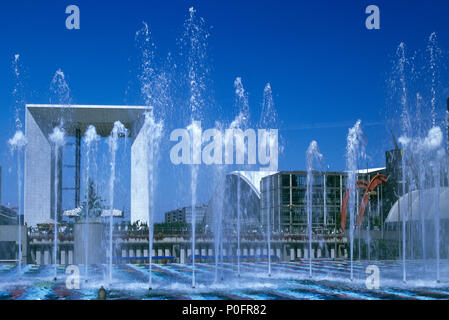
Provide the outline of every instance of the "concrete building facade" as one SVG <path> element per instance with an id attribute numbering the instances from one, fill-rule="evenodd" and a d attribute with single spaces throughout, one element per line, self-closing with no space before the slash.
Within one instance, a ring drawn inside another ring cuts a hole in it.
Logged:
<path id="1" fill-rule="evenodd" d="M 95 125 L 98 134 L 102 137 L 108 137 L 116 121 L 122 122 L 129 132 L 129 136 L 132 140 L 131 153 L 131 218 L 133 222 L 138 220 L 147 221 L 148 195 L 144 188 L 139 187 L 147 181 L 147 170 L 143 145 L 145 141 L 140 133 L 144 118 L 144 112 L 148 109 L 142 106 L 105 106 L 83 105 L 45 105 L 27 104 L 26 108 L 25 123 L 25 134 L 28 141 L 25 152 L 24 187 L 24 219 L 28 226 L 35 226 L 40 223 L 44 223 L 54 219 L 54 199 L 58 196 L 58 220 L 62 214 L 61 205 L 62 191 L 61 183 L 55 192 L 54 184 L 56 176 L 61 182 L 62 168 L 61 160 L 55 164 L 53 148 L 48 139 L 49 135 L 56 126 L 60 125 L 60 120 L 65 118 L 63 127 L 68 137 L 77 136 L 78 144 L 86 129 L 90 125 Z"/>

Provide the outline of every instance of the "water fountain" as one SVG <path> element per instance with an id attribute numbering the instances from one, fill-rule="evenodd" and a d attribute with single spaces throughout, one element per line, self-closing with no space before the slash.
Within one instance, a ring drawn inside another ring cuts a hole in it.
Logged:
<path id="1" fill-rule="evenodd" d="M 156 123 L 154 117 L 152 110 L 151 109 L 145 113 L 145 120 L 142 128 L 143 132 L 144 146 L 146 149 L 144 151 L 146 155 L 148 170 L 148 187 L 148 219 L 149 241 L 149 288 L 152 289 L 152 258 L 153 244 L 154 222 L 154 210 L 155 176 L 155 172 L 157 161 L 159 145 L 162 133 L 162 123 L 160 122 Z"/>
<path id="2" fill-rule="evenodd" d="M 58 233 L 58 207 L 59 175 L 58 170 L 59 166 L 60 154 L 63 147 L 65 143 L 65 131 L 59 126 L 54 128 L 52 133 L 49 136 L 49 141 L 53 144 L 54 170 L 54 207 L 54 227 L 53 231 L 54 235 L 53 246 L 53 253 L 54 275 L 54 280 L 58 279 L 57 278 L 57 267 Z"/>
<path id="3" fill-rule="evenodd" d="M 439 80 L 439 62 L 441 58 L 441 51 L 438 46 L 436 34 L 432 33 L 429 37 L 425 57 L 430 87 L 427 104 L 421 92 L 416 93 L 414 105 L 410 93 L 415 81 L 424 75 L 417 74 L 414 63 L 416 59 L 407 58 L 404 42 L 399 45 L 397 51 L 397 61 L 394 66 L 393 78 L 396 84 L 397 100 L 401 108 L 401 136 L 399 140 L 402 146 L 402 171 L 401 190 L 402 196 L 399 201 L 402 225 L 401 255 L 402 265 L 402 282 L 407 281 L 410 274 L 417 271 L 407 267 L 407 252 L 411 261 L 416 255 L 414 249 L 413 232 L 418 229 L 410 227 L 408 231 L 406 226 L 415 224 L 411 209 L 406 203 L 412 201 L 414 190 L 418 195 L 419 217 L 422 265 L 427 268 L 434 250 L 436 281 L 440 282 L 440 236 L 441 232 L 440 225 L 440 199 L 442 179 L 441 174 L 445 170 L 441 165 L 446 162 L 447 154 L 443 150 L 443 135 L 438 117 L 438 102 L 440 98 L 437 93 Z M 424 209 L 429 201 L 428 194 L 432 194 L 432 200 L 433 206 L 432 210 L 433 229 L 430 228 L 429 219 Z M 407 231 L 410 235 L 407 241 Z M 419 88 L 424 91 L 427 88 Z"/>
<path id="4" fill-rule="evenodd" d="M 350 237 L 350 278 L 352 281 L 354 277 L 353 270 L 354 230 L 355 202 L 354 204 L 355 198 L 356 183 L 358 164 L 358 160 L 364 157 L 365 153 L 365 144 L 364 135 L 361 126 L 361 120 L 358 120 L 354 126 L 349 129 L 347 137 L 346 156 L 347 183 L 347 187 L 349 190 L 349 205 L 348 205 L 350 213 L 349 217 L 350 221 L 349 231 Z"/>
<path id="5" fill-rule="evenodd" d="M 18 204 L 19 208 L 18 219 L 18 254 L 19 278 L 22 274 L 22 223 L 21 219 L 22 203 L 22 183 L 23 179 L 22 174 L 22 163 L 23 151 L 27 144 L 27 140 L 25 136 L 21 130 L 17 130 L 13 138 L 7 140 L 12 152 L 17 151 L 17 178 L 18 184 L 17 188 L 18 192 Z"/>
<path id="6" fill-rule="evenodd" d="M 309 257 L 309 277 L 312 277 L 312 253 L 313 231 L 312 229 L 313 225 L 313 214 L 312 210 L 313 198 L 313 182 L 314 178 L 313 171 L 313 165 L 315 160 L 320 161 L 323 157 L 319 150 L 318 145 L 316 141 L 312 141 L 309 146 L 306 152 L 307 181 L 307 189 L 306 194 L 307 210 L 308 232 L 308 243 L 309 249 L 308 253 Z"/>
<path id="7" fill-rule="evenodd" d="M 85 168 L 85 185 L 84 183 L 85 191 L 85 206 L 84 210 L 85 218 L 85 241 L 84 245 L 85 255 L 84 259 L 85 267 L 85 281 L 88 282 L 88 275 L 89 253 L 89 220 L 90 212 L 89 214 L 90 206 L 90 197 L 91 197 L 89 185 L 90 173 L 90 163 L 91 153 L 96 151 L 96 144 L 101 137 L 97 134 L 96 129 L 93 125 L 89 125 L 86 131 L 84 136 L 85 154 L 86 163 Z"/>
<path id="8" fill-rule="evenodd" d="M 271 84 L 267 83 L 264 88 L 263 96 L 262 107 L 259 123 L 259 128 L 264 129 L 270 129 L 279 128 L 278 117 L 276 111 L 272 94 Z M 266 233 L 267 241 L 268 263 L 268 276 L 271 277 L 271 227 L 270 214 L 267 210 L 267 229 Z M 271 188 L 269 184 L 266 189 L 268 192 L 268 199 L 271 199 Z M 272 141 L 270 138 L 270 144 Z"/>
<path id="9" fill-rule="evenodd" d="M 18 202 L 18 206 L 19 210 L 18 215 L 18 263 L 19 271 L 17 275 L 22 276 L 22 223 L 21 219 L 22 213 L 22 187 L 23 189 L 22 164 L 23 152 L 27 144 L 27 140 L 22 130 L 22 123 L 20 117 L 21 104 L 23 104 L 21 74 L 19 66 L 20 64 L 19 60 L 20 56 L 19 54 L 15 54 L 13 64 L 14 67 L 15 85 L 13 92 L 15 102 L 14 111 L 14 115 L 16 132 L 12 138 L 8 140 L 8 144 L 13 154 L 15 150 L 17 154 L 17 180 Z"/>
<path id="10" fill-rule="evenodd" d="M 240 129 L 245 130 L 248 124 L 249 114 L 249 108 L 248 97 L 243 86 L 241 77 L 237 77 L 234 82 L 235 91 L 236 97 L 236 105 L 238 106 L 239 110 L 238 116 L 235 119 L 230 126 L 231 129 Z M 241 178 L 237 176 L 237 203 L 236 205 L 237 217 L 237 274 L 240 278 L 240 249 L 241 227 L 241 186 L 240 188 Z M 236 148 L 245 148 L 245 146 L 236 145 Z M 246 150 L 242 150 L 245 155 L 248 151 Z"/>
<path id="11" fill-rule="evenodd" d="M 128 131 L 125 127 L 120 121 L 115 121 L 113 128 L 107 142 L 108 142 L 110 155 L 110 169 L 109 192 L 109 252 L 108 250 L 109 258 L 109 283 L 112 284 L 112 272 L 113 250 L 113 226 L 114 204 L 114 191 L 115 177 L 116 157 L 116 153 L 118 149 L 118 140 L 121 136 L 127 138 Z"/>
<path id="12" fill-rule="evenodd" d="M 359 203 L 356 189 L 360 159 L 364 157 L 366 143 L 360 120 L 348 131 L 346 153 L 347 187 L 349 191 L 349 226 L 350 261 L 344 260 L 331 261 L 313 254 L 314 223 L 318 216 L 313 210 L 313 191 L 315 162 L 323 158 L 315 141 L 311 142 L 306 152 L 307 183 L 306 198 L 308 259 L 297 259 L 293 262 L 272 261 L 272 226 L 274 222 L 274 210 L 266 215 L 266 234 L 259 233 L 267 250 L 268 264 L 245 262 L 245 243 L 248 233 L 245 229 L 249 210 L 245 206 L 248 199 L 244 192 L 245 182 L 238 175 L 235 184 L 237 191 L 231 205 L 226 203 L 226 166 L 217 166 L 213 174 L 219 200 L 211 204 L 214 208 L 213 244 L 215 260 L 213 264 L 197 262 L 197 213 L 196 208 L 201 195 L 198 186 L 202 182 L 199 174 L 201 159 L 196 151 L 201 149 L 201 125 L 204 103 L 204 75 L 200 70 L 204 61 L 204 43 L 198 32 L 199 24 L 195 17 L 195 10 L 191 7 L 186 23 L 188 44 L 191 49 L 187 55 L 188 109 L 189 130 L 193 143 L 191 147 L 190 185 L 191 227 L 191 268 L 176 263 L 165 265 L 153 263 L 155 207 L 159 151 L 165 117 L 162 108 L 166 99 L 158 88 L 162 86 L 147 25 L 142 30 L 144 41 L 142 68 L 139 78 L 146 109 L 141 125 L 142 148 L 137 150 L 148 165 L 142 174 L 146 177 L 143 187 L 148 194 L 148 266 L 139 264 L 117 264 L 117 278 L 123 288 L 112 286 L 114 253 L 113 242 L 114 193 L 116 186 L 116 166 L 120 137 L 127 137 L 128 133 L 123 121 L 116 121 L 108 139 L 109 151 L 109 209 L 108 274 L 109 282 L 108 295 L 124 297 L 148 297 L 147 277 L 152 296 L 164 298 L 230 298 L 285 298 L 289 299 L 316 298 L 337 298 L 364 299 L 392 297 L 407 298 L 447 294 L 447 284 L 425 285 L 427 290 L 421 290 L 422 285 L 413 279 L 420 271 L 416 261 L 413 243 L 421 235 L 422 260 L 435 268 L 437 281 L 443 282 L 447 277 L 446 262 L 442 258 L 445 237 L 442 221 L 445 205 L 439 197 L 445 192 L 444 168 L 448 158 L 443 149 L 443 136 L 438 115 L 437 72 L 432 68 L 430 98 L 426 100 L 418 93 L 415 104 L 429 107 L 430 120 L 428 124 L 412 114 L 406 67 L 410 62 L 406 57 L 404 44 L 399 46 L 397 69 L 399 75 L 398 90 L 400 98 L 402 128 L 399 141 L 403 150 L 401 160 L 402 179 L 391 183 L 400 184 L 398 199 L 402 219 L 397 234 L 401 249 L 396 261 L 364 261 L 360 243 L 361 236 L 359 228 L 359 260 L 354 261 L 354 238 L 356 209 Z M 99 139 L 95 127 L 89 126 L 84 137 L 85 152 L 85 225 L 89 224 L 89 179 L 93 157 L 97 156 L 95 144 Z M 229 128 L 246 130 L 249 120 L 248 96 L 239 77 L 234 82 L 237 113 Z M 70 117 L 62 112 L 60 126 L 54 127 L 49 139 L 53 147 L 54 170 L 60 166 L 61 153 L 70 129 Z M 97 290 L 102 266 L 88 268 L 90 252 L 88 244 L 92 239 L 86 231 L 84 251 L 85 265 L 84 276 L 90 280 L 82 290 L 68 293 L 71 297 L 90 297 L 92 282 Z M 270 83 L 265 86 L 259 129 L 279 128 Z M 366 290 L 362 280 L 366 267 L 372 264 L 385 265 L 381 275 L 387 280 L 378 291 Z M 21 157 L 27 141 L 19 127 L 9 144 L 16 154 L 19 204 L 21 204 L 22 174 Z M 51 99 L 52 103 L 68 104 L 69 93 L 62 71 L 58 71 L 52 84 L 54 96 L 61 98 Z M 55 280 L 57 275 L 58 221 L 58 196 L 54 198 L 54 235 L 53 260 Z M 430 38 L 429 51 L 431 64 L 436 68 L 438 52 L 434 33 Z M 327 192 L 326 175 L 323 175 L 324 187 L 323 205 L 324 209 L 324 224 L 327 225 Z M 415 200 L 414 190 L 418 193 L 419 220 L 415 217 L 412 204 Z M 276 197 L 270 190 L 274 179 L 265 179 L 268 199 Z M 235 207 L 236 219 L 226 219 L 227 205 Z M 368 260 L 371 260 L 370 237 L 370 220 L 367 222 Z M 60 179 L 55 171 L 54 193 L 58 195 Z M 19 257 L 21 257 L 21 219 L 19 212 Z M 431 214 L 421 213 L 431 202 L 433 206 Z M 249 255 L 258 258 L 263 257 L 259 250 Z M 47 272 L 46 266 L 40 266 L 37 274 Z M 218 123 L 215 127 L 223 134 L 222 124 Z M 368 203 L 368 220 L 371 213 L 371 203 Z M 40 291 L 35 296 L 49 298 Z M 3 283 L 0 283 L 0 298 L 3 293 Z M 228 235 L 229 226 L 236 227 Z M 326 241 L 320 240 L 321 249 Z M 433 229 L 429 229 L 430 216 Z M 407 286 L 400 281 L 401 275 Z M 347 281 L 348 272 L 352 282 Z M 19 261 L 19 276 L 22 267 Z M 247 168 L 241 164 L 239 170 Z M 58 282 L 51 285 L 57 288 Z"/>
<path id="13" fill-rule="evenodd" d="M 223 237 L 223 216 L 224 206 L 225 184 L 225 176 L 224 171 L 225 167 L 222 165 L 217 167 L 214 177 L 214 181 L 216 186 L 216 193 L 221 196 L 216 198 L 220 200 L 212 202 L 213 210 L 217 213 L 214 217 L 213 223 L 214 245 L 214 260 L 215 266 L 214 279 L 214 283 L 217 284 L 220 277 L 222 280 L 222 275 L 219 274 L 219 266 L 222 271 L 223 265 L 222 267 L 223 258 L 222 260 Z"/>
<path id="14" fill-rule="evenodd" d="M 166 79 L 164 71 L 157 70 L 155 59 L 155 45 L 152 41 L 152 37 L 147 23 L 144 22 L 142 28 L 136 32 L 135 42 L 140 51 L 140 73 L 138 77 L 140 81 L 140 92 L 147 107 L 147 110 L 144 115 L 144 122 L 141 129 L 143 141 L 142 150 L 138 150 L 142 159 L 146 159 L 147 169 L 147 180 L 146 185 L 148 196 L 148 230 L 149 244 L 148 248 L 149 262 L 149 288 L 151 291 L 153 284 L 153 276 L 152 272 L 153 260 L 154 221 L 155 201 L 155 193 L 156 177 L 159 149 L 161 141 L 163 128 L 163 117 L 166 110 L 168 99 L 166 89 Z M 159 122 L 156 119 L 156 113 L 162 118 Z"/>
<path id="15" fill-rule="evenodd" d="M 199 163 L 201 163 L 201 155 L 193 150 L 201 150 L 201 128 L 198 120 L 201 119 L 201 113 L 204 105 L 205 77 L 208 69 L 204 69 L 205 59 L 205 49 L 207 45 L 208 34 L 204 30 L 202 18 L 197 18 L 195 9 L 192 6 L 189 10 L 189 15 L 185 23 L 184 39 L 188 51 L 187 62 L 188 100 L 188 108 L 190 111 L 190 117 L 191 123 L 187 128 L 190 132 L 192 139 L 190 156 L 191 154 L 190 176 L 191 182 L 190 186 L 191 192 L 191 218 L 192 240 L 192 251 L 191 255 L 192 261 L 192 286 L 194 289 L 196 285 L 195 274 L 195 262 L 196 220 L 196 205 L 197 197 L 196 192 L 197 190 Z"/>

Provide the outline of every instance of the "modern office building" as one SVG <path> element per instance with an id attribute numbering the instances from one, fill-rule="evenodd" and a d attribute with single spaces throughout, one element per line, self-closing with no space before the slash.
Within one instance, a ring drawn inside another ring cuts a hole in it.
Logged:
<path id="1" fill-rule="evenodd" d="M 280 234 L 307 234 L 308 222 L 307 199 L 306 195 L 307 189 L 307 171 L 284 171 L 263 178 L 261 182 L 261 210 L 262 222 L 266 227 L 269 220 L 272 232 Z M 347 174 L 343 172 L 323 172 L 313 171 L 312 194 L 312 229 L 314 234 L 335 234 L 341 231 L 341 208 L 345 198 Z M 369 195 L 370 201 L 366 210 L 369 218 L 365 220 L 370 220 L 372 228 L 380 227 L 382 220 L 385 216 L 382 209 L 382 200 L 386 190 L 380 185 L 376 190 L 371 191 Z M 385 168 L 376 168 L 378 169 L 358 170 L 357 180 L 365 181 L 369 183 L 376 174 L 385 174 Z M 356 197 L 355 202 L 357 215 L 365 189 L 356 189 Z"/>
<path id="2" fill-rule="evenodd" d="M 19 252 L 18 248 L 19 244 L 19 234 L 17 214 L 15 211 L 3 206 L 0 206 L 0 262 L 10 262 L 19 260 L 18 254 Z M 22 226 L 21 230 L 22 242 L 22 262 L 26 263 L 27 259 L 28 249 L 27 230 L 26 225 L 23 224 L 23 217 L 21 220 Z"/>
<path id="3" fill-rule="evenodd" d="M 17 213 L 13 210 L 4 206 L 0 205 L 0 225 L 16 225 L 18 224 Z"/>
<path id="4" fill-rule="evenodd" d="M 192 220 L 192 206 L 187 206 L 189 207 L 185 207 L 173 210 L 165 213 L 165 222 L 168 223 L 186 223 L 191 224 Z M 196 206 L 195 209 L 196 220 L 198 224 L 199 223 L 203 222 L 204 217 L 207 209 L 207 205 L 202 205 L 200 206 Z"/>

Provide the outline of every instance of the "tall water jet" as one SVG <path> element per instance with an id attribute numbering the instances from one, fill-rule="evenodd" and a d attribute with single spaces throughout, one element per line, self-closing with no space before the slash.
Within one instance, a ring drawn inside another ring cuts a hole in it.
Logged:
<path id="1" fill-rule="evenodd" d="M 243 86 L 242 79 L 239 77 L 237 77 L 234 82 L 235 92 L 235 103 L 239 110 L 239 114 L 230 125 L 231 129 L 245 129 L 248 124 L 249 114 L 249 109 L 248 96 Z M 239 277 L 240 275 L 240 248 L 241 226 L 241 195 L 240 176 L 237 176 L 237 203 L 236 207 L 237 213 L 237 271 Z M 245 144 L 241 145 L 236 142 L 236 150 L 241 150 L 236 153 L 246 154 Z"/>
<path id="2" fill-rule="evenodd" d="M 443 158 L 443 152 L 441 154 L 437 154 L 434 167 L 435 190 L 434 195 L 434 203 L 435 211 L 434 218 L 435 240 L 436 265 L 436 282 L 439 283 L 440 281 L 440 184 L 441 176 L 440 178 L 441 170 L 441 158 Z M 436 152 L 440 151 L 444 151 L 440 149 Z"/>
<path id="3" fill-rule="evenodd" d="M 188 94 L 188 108 L 190 112 L 191 123 L 187 128 L 190 132 L 193 142 L 191 145 L 191 163 L 190 167 L 191 183 L 192 236 L 192 287 L 194 288 L 196 284 L 195 275 L 195 268 L 196 214 L 196 196 L 199 165 L 201 162 L 201 154 L 196 151 L 201 149 L 201 131 L 200 122 L 202 109 L 205 104 L 204 97 L 206 90 L 205 82 L 208 71 L 206 60 L 207 54 L 207 39 L 209 35 L 205 30 L 204 25 L 204 20 L 197 17 L 195 8 L 190 7 L 188 17 L 184 24 L 184 37 L 183 35 L 184 44 L 187 49 L 186 55 L 187 57 L 187 72 Z"/>
<path id="4" fill-rule="evenodd" d="M 405 45 L 402 41 L 398 47 L 396 52 L 397 58 L 397 76 L 399 77 L 400 91 L 401 121 L 401 125 L 402 135 L 399 140 L 402 146 L 402 154 L 401 158 L 402 166 L 401 179 L 400 183 L 402 191 L 402 198 L 399 198 L 398 208 L 402 219 L 402 249 L 401 253 L 402 261 L 402 279 L 405 284 L 406 280 L 406 235 L 407 215 L 406 194 L 407 178 L 408 170 L 405 168 L 410 161 L 409 156 L 409 150 L 410 138 L 412 135 L 412 128 L 408 106 L 408 101 L 406 77 L 406 66 L 408 62 L 405 53 Z"/>
<path id="5" fill-rule="evenodd" d="M 307 186 L 306 193 L 308 229 L 309 263 L 309 277 L 312 278 L 312 235 L 313 215 L 312 211 L 313 195 L 313 166 L 315 160 L 321 161 L 322 157 L 323 157 L 319 150 L 317 142 L 313 140 L 310 144 L 306 152 L 307 181 Z"/>
<path id="6" fill-rule="evenodd" d="M 419 169 L 418 168 L 417 178 L 416 185 L 417 183 L 419 201 L 418 203 L 419 211 L 419 215 L 421 227 L 421 241 L 422 259 L 425 267 L 426 265 L 426 238 L 425 219 L 425 215 L 423 211 L 424 205 L 424 197 L 425 175 L 425 154 L 416 148 L 413 148 L 415 153 L 420 153 L 421 156 L 417 158 Z M 418 126 L 417 130 L 420 135 L 422 130 L 421 119 L 422 119 L 421 112 L 423 101 L 421 94 L 417 92 L 416 99 Z"/>
<path id="7" fill-rule="evenodd" d="M 196 284 L 195 273 L 195 259 L 196 227 L 196 206 L 197 194 L 196 196 L 199 165 L 201 161 L 201 153 L 197 150 L 201 150 L 201 142 L 202 144 L 200 121 L 194 121 L 187 128 L 190 132 L 191 138 L 192 136 L 191 151 L 192 163 L 190 167 L 191 171 L 191 214 L 192 248 L 191 250 L 192 254 L 192 288 L 195 288 Z"/>
<path id="8" fill-rule="evenodd" d="M 437 119 L 436 105 L 439 98 L 437 95 L 437 91 L 439 71 L 438 67 L 442 54 L 441 50 L 438 45 L 437 36 L 436 32 L 432 32 L 428 39 L 427 51 L 428 53 L 429 63 L 428 68 L 429 66 L 431 85 L 430 90 L 431 95 L 430 99 L 431 107 L 431 125 L 432 127 L 436 126 L 436 117 Z"/>
<path id="9" fill-rule="evenodd" d="M 96 131 L 96 129 L 93 125 L 89 125 L 86 131 L 84 136 L 85 154 L 86 163 L 85 168 L 85 184 L 84 188 L 85 196 L 85 206 L 84 210 L 85 218 L 85 242 L 84 246 L 85 252 L 85 281 L 88 282 L 88 273 L 89 251 L 89 220 L 90 212 L 89 214 L 90 197 L 91 197 L 89 185 L 90 173 L 90 160 L 92 149 L 96 149 L 95 147 L 100 138 Z"/>
<path id="10" fill-rule="evenodd" d="M 240 251 L 241 231 L 241 202 L 240 195 L 241 197 L 240 177 L 238 177 L 237 184 L 237 269 L 238 277 L 240 277 Z"/>
<path id="11" fill-rule="evenodd" d="M 410 143 L 409 139 L 405 137 L 401 137 L 399 140 L 403 147 L 402 152 L 402 160 L 401 158 L 402 163 L 401 167 L 402 171 L 402 178 L 401 182 L 402 190 L 402 196 L 399 200 L 398 206 L 400 206 L 400 210 L 402 222 L 402 264 L 403 282 L 406 283 L 406 234 L 407 216 L 406 203 L 405 199 L 406 195 L 407 175 L 406 165 L 406 161 L 408 154 L 408 144 Z"/>
<path id="12" fill-rule="evenodd" d="M 53 148 L 54 156 L 53 154 L 54 162 L 54 231 L 53 257 L 54 271 L 54 280 L 58 279 L 57 278 L 57 258 L 58 236 L 58 203 L 59 177 L 58 172 L 59 162 L 59 158 L 61 150 L 65 143 L 65 131 L 60 126 L 53 128 L 53 132 L 49 136 L 49 141 L 53 144 Z"/>
<path id="13" fill-rule="evenodd" d="M 267 83 L 264 88 L 263 96 L 262 107 L 259 123 L 259 129 L 277 129 L 279 125 L 278 118 L 273 99 L 272 92 L 271 84 Z M 268 276 L 271 276 L 271 218 L 271 212 L 267 209 L 267 232 L 268 262 Z M 271 194 L 270 179 L 267 179 L 268 183 L 267 189 L 267 198 L 271 200 Z M 272 139 L 269 139 L 270 143 L 272 142 Z"/>
<path id="14" fill-rule="evenodd" d="M 148 195 L 148 229 L 149 245 L 148 249 L 149 255 L 149 288 L 151 291 L 153 278 L 152 273 L 152 259 L 154 231 L 155 191 L 155 184 L 159 150 L 162 135 L 163 125 L 163 118 L 158 123 L 156 120 L 157 116 L 164 118 L 169 99 L 167 92 L 168 81 L 165 71 L 156 69 L 155 56 L 155 51 L 156 47 L 154 43 L 147 23 L 143 22 L 143 27 L 136 32 L 135 41 L 137 46 L 140 51 L 140 73 L 138 77 L 140 84 L 140 92 L 147 107 L 144 117 L 144 122 L 141 131 L 143 141 L 142 148 L 136 151 L 140 153 L 139 158 L 144 159 L 147 166 L 146 177 L 147 178 L 145 187 Z"/>
<path id="15" fill-rule="evenodd" d="M 152 289 L 152 257 L 153 245 L 154 223 L 154 214 L 155 208 L 154 204 L 155 184 L 155 175 L 157 164 L 157 160 L 160 141 L 162 134 L 163 125 L 162 122 L 156 122 L 154 118 L 153 110 L 150 108 L 145 114 L 144 124 L 142 130 L 143 134 L 145 153 L 147 166 L 147 179 L 148 201 L 148 209 L 149 253 L 149 289 Z"/>
<path id="16" fill-rule="evenodd" d="M 22 159 L 23 150 L 27 144 L 27 140 L 25 136 L 21 130 L 18 130 L 12 138 L 8 140 L 8 143 L 12 152 L 17 151 L 17 180 L 18 184 L 17 188 L 18 192 L 18 236 L 18 257 L 19 277 L 23 276 L 22 275 L 22 223 L 21 219 L 22 203 Z"/>
<path id="17" fill-rule="evenodd" d="M 22 205 L 22 193 L 23 180 L 22 163 L 23 151 L 27 144 L 27 140 L 22 130 L 21 112 L 22 106 L 25 102 L 23 98 L 23 87 L 21 76 L 20 55 L 15 53 L 13 63 L 13 69 L 15 80 L 15 85 L 12 93 L 14 100 L 14 116 L 16 132 L 12 138 L 7 141 L 12 154 L 16 150 L 17 162 L 17 172 L 18 218 L 18 259 L 19 277 L 22 277 L 22 223 L 21 216 L 23 206 Z"/>
<path id="18" fill-rule="evenodd" d="M 125 127 L 120 121 L 115 121 L 114 125 L 110 135 L 107 141 L 109 147 L 110 157 L 110 169 L 109 192 L 109 251 L 109 283 L 112 284 L 112 272 L 113 250 L 113 217 L 114 195 L 115 176 L 116 158 L 116 153 L 118 149 L 118 141 L 119 137 L 123 137 L 127 138 L 128 131 Z"/>
<path id="19" fill-rule="evenodd" d="M 13 109 L 14 114 L 15 126 L 16 130 L 21 130 L 22 128 L 21 113 L 22 115 L 22 107 L 25 103 L 23 95 L 23 87 L 21 69 L 20 55 L 15 53 L 13 63 L 13 69 L 15 80 L 15 85 L 12 93 L 14 100 L 14 111 Z"/>
<path id="20" fill-rule="evenodd" d="M 215 173 L 214 179 L 216 187 L 216 191 L 215 191 L 218 196 L 213 198 L 214 200 L 211 205 L 213 206 L 213 212 L 215 213 L 213 221 L 214 243 L 214 255 L 215 263 L 214 282 L 217 283 L 220 277 L 219 272 L 219 268 L 220 262 L 222 262 L 220 254 L 222 249 L 223 235 L 223 214 L 225 191 L 225 186 L 226 180 L 224 172 L 225 166 L 219 164 Z M 220 128 L 220 123 L 216 127 Z"/>
<path id="21" fill-rule="evenodd" d="M 270 208 L 267 208 L 267 222 L 266 220 L 267 226 L 267 242 L 268 262 L 268 276 L 271 277 L 272 270 L 271 267 L 271 212 Z M 270 187 L 271 182 L 270 179 L 266 179 L 268 185 L 266 191 L 267 189 L 267 196 L 269 202 L 271 199 L 271 185 Z"/>
<path id="22" fill-rule="evenodd" d="M 353 280 L 353 256 L 354 234 L 354 225 L 355 203 L 355 194 L 358 163 L 359 158 L 365 157 L 365 146 L 366 144 L 361 126 L 361 120 L 357 120 L 356 124 L 351 128 L 349 129 L 347 137 L 346 156 L 347 184 L 347 188 L 349 191 L 349 205 L 348 205 L 350 213 L 349 217 L 350 219 L 350 226 L 349 230 L 350 236 L 350 279 Z"/>
<path id="23" fill-rule="evenodd" d="M 65 106 L 71 105 L 72 101 L 70 94 L 70 89 L 68 84 L 65 78 L 65 75 L 61 69 L 58 69 L 55 73 L 52 79 L 50 86 L 50 104 L 57 104 Z M 60 127 L 64 128 L 65 123 L 70 121 L 70 115 L 67 113 L 69 112 L 67 108 L 62 108 L 60 112 L 61 112 L 59 116 L 60 122 Z"/>

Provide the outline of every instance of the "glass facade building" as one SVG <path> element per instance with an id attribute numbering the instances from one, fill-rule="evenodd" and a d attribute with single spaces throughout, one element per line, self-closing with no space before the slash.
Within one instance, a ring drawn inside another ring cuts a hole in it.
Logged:
<path id="1" fill-rule="evenodd" d="M 308 223 L 307 204 L 307 171 L 292 171 L 290 172 L 280 172 L 262 179 L 261 184 L 261 209 L 263 225 L 266 227 L 269 220 L 272 233 L 286 235 L 307 234 Z M 345 193 L 347 176 L 345 172 L 322 172 L 314 171 L 312 185 L 312 229 L 314 234 L 329 235 L 339 233 L 341 229 L 341 208 Z M 385 214 L 382 209 L 382 195 L 386 190 L 380 186 L 370 194 L 370 200 L 365 212 L 364 225 L 371 229 L 380 228 Z M 378 173 L 384 173 L 384 170 L 360 172 L 356 179 L 368 181 Z M 355 204 L 359 209 L 364 191 L 359 189 L 356 194 Z M 349 224 L 349 214 L 347 214 L 347 227 Z M 355 210 L 356 216 L 359 210 Z"/>

